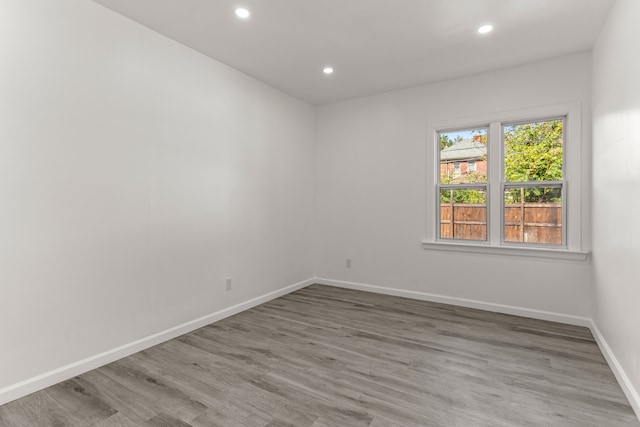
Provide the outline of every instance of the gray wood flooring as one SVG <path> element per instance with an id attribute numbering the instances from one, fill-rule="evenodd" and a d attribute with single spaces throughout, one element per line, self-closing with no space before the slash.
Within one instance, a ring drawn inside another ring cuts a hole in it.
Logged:
<path id="1" fill-rule="evenodd" d="M 0 426 L 264 426 L 339 426 L 449 426 L 636 426 L 640 425 L 588 329 L 482 311 L 318 285 L 314 285 L 56 385 L 0 407 Z"/>

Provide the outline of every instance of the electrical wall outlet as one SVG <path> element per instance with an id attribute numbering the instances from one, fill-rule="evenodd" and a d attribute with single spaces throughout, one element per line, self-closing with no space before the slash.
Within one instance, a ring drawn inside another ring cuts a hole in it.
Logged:
<path id="1" fill-rule="evenodd" d="M 226 291 L 230 291 L 231 290 L 233 286 L 232 279 L 233 278 L 229 277 L 225 279 L 226 289 Z"/>
<path id="2" fill-rule="evenodd" d="M 345 264 L 347 268 L 351 268 L 352 266 L 352 260 L 349 258 L 347 258 Z"/>

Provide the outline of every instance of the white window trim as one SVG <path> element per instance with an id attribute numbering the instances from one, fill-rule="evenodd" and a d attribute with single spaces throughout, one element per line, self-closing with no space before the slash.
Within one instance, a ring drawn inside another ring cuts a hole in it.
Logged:
<path id="1" fill-rule="evenodd" d="M 486 242 L 461 243 L 446 241 L 434 241 L 436 242 L 423 241 L 422 244 L 423 249 L 428 250 L 458 252 L 522 257 L 582 261 L 587 260 L 591 253 L 587 251 L 576 251 L 565 249 L 554 249 L 542 247 L 530 247 L 499 245 L 490 245 Z"/>
<path id="2" fill-rule="evenodd" d="M 581 103 L 571 103 L 558 105 L 538 107 L 499 113 L 486 114 L 470 117 L 430 123 L 427 127 L 426 192 L 427 208 L 425 236 L 422 243 L 424 249 L 516 256 L 573 260 L 586 260 L 589 256 L 589 252 L 582 249 L 582 184 L 581 180 L 582 144 L 581 134 L 582 120 Z M 502 209 L 490 208 L 501 206 L 501 188 L 489 187 L 487 205 L 488 212 L 487 231 L 488 241 L 437 240 L 437 226 L 438 210 L 436 192 L 439 175 L 439 171 L 437 163 L 439 146 L 437 142 L 439 132 L 450 129 L 489 127 L 488 174 L 500 174 L 503 155 L 501 123 L 539 120 L 563 116 L 567 118 L 564 125 L 565 143 L 563 148 L 565 161 L 564 167 L 565 173 L 563 186 L 566 206 L 565 221 L 563 225 L 567 245 L 560 247 L 541 246 L 502 242 Z"/>

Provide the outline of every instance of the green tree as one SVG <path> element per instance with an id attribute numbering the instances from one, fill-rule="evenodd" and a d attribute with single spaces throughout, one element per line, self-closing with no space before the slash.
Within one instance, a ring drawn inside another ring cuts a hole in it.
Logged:
<path id="1" fill-rule="evenodd" d="M 440 139 L 440 150 L 444 150 L 444 149 L 449 147 L 453 145 L 454 142 L 451 140 L 447 134 L 441 134 Z"/>
<path id="2" fill-rule="evenodd" d="M 486 192 L 481 190 L 471 189 L 456 189 L 452 190 L 446 189 L 441 190 L 440 199 L 441 203 L 451 203 L 451 198 L 453 195 L 453 203 L 460 204 L 475 204 L 477 203 L 482 204 L 486 203 Z"/>
<path id="3" fill-rule="evenodd" d="M 562 180 L 563 166 L 563 120 L 550 120 L 552 121 L 538 122 L 509 126 L 505 128 L 504 142 L 505 158 L 505 178 L 507 182 L 556 181 Z M 562 196 L 559 188 L 539 188 L 526 188 L 524 192 L 525 202 L 534 202 L 541 203 L 558 202 Z M 522 194 L 520 189 L 510 189 L 507 193 L 507 202 L 520 202 Z"/>
<path id="4" fill-rule="evenodd" d="M 459 135 L 458 134 L 455 138 L 451 139 L 448 134 L 441 134 L 440 139 L 440 150 L 443 150 L 463 140 L 463 138 Z"/>

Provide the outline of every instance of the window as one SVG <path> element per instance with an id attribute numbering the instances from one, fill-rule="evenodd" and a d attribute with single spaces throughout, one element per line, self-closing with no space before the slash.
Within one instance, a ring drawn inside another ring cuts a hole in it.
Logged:
<path id="1" fill-rule="evenodd" d="M 474 160 L 470 160 L 468 161 L 467 162 L 467 172 L 475 172 L 476 170 L 476 161 Z"/>
<path id="2" fill-rule="evenodd" d="M 446 122 L 431 126 L 429 144 L 434 150 L 433 162 L 427 165 L 428 175 L 434 177 L 433 184 L 428 185 L 428 204 L 433 215 L 428 214 L 427 237 L 423 245 L 427 249 L 440 249 L 551 257 L 561 252 L 566 259 L 585 259 L 588 253 L 581 250 L 580 104 L 569 104 Z"/>
<path id="3" fill-rule="evenodd" d="M 503 241 L 508 242 L 560 245 L 564 244 L 564 225 L 562 219 L 565 210 L 563 192 L 563 167 L 564 163 L 563 146 L 565 117 L 550 120 L 503 125 L 503 184 L 504 192 L 503 215 Z"/>
<path id="4" fill-rule="evenodd" d="M 438 196 L 440 205 L 438 214 L 439 220 L 439 239 L 487 240 L 487 173 L 470 173 L 468 167 L 464 175 L 461 171 L 461 161 L 476 158 L 486 162 L 487 154 L 487 140 L 488 128 L 484 128 L 477 130 L 464 129 L 453 131 L 438 131 L 440 176 L 438 182 Z M 453 174 L 449 174 L 449 165 L 453 161 Z"/>

